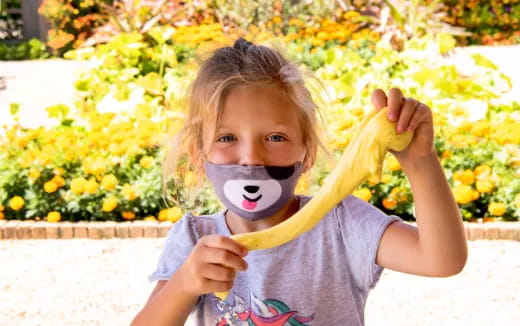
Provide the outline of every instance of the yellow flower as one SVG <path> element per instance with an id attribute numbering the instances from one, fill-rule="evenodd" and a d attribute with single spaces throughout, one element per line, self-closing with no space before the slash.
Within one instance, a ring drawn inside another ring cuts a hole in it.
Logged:
<path id="1" fill-rule="evenodd" d="M 60 213 L 56 211 L 51 211 L 53 212 L 49 212 L 47 216 L 47 221 L 50 222 L 59 222 L 61 219 L 61 215 Z"/>
<path id="2" fill-rule="evenodd" d="M 145 217 L 144 220 L 145 221 L 156 221 L 156 218 L 153 216 L 147 216 L 149 217 Z"/>
<path id="3" fill-rule="evenodd" d="M 381 180 L 382 183 L 386 183 L 391 181 L 392 177 L 392 175 L 388 174 L 383 174 Z"/>
<path id="4" fill-rule="evenodd" d="M 62 168 L 57 168 L 53 170 L 53 173 L 56 175 L 60 175 L 60 176 L 64 174 L 65 172 L 66 171 Z"/>
<path id="5" fill-rule="evenodd" d="M 491 173 L 491 167 L 490 167 L 487 165 L 480 165 L 476 167 L 475 166 L 474 173 L 475 177 L 478 179 L 484 178 L 489 176 Z"/>
<path id="6" fill-rule="evenodd" d="M 471 129 L 471 133 L 476 136 L 481 137 L 485 136 L 485 135 L 489 134 L 490 126 L 490 125 L 488 121 L 480 120 L 482 121 L 478 121 L 472 125 Z"/>
<path id="7" fill-rule="evenodd" d="M 395 187 L 391 190 L 390 195 L 390 197 L 394 199 L 398 202 L 407 202 L 408 200 L 408 195 L 405 188 L 401 187 Z"/>
<path id="8" fill-rule="evenodd" d="M 168 221 L 175 222 L 179 220 L 182 216 L 182 210 L 178 207 L 171 207 L 173 208 L 164 209 L 159 212 L 158 219 L 160 221 Z"/>
<path id="9" fill-rule="evenodd" d="M 100 175 L 104 174 L 106 170 L 106 166 L 104 162 L 100 160 L 98 160 L 94 162 L 89 166 L 89 172 L 95 175 Z"/>
<path id="10" fill-rule="evenodd" d="M 57 183 L 55 184 L 59 187 L 63 187 L 65 184 L 65 180 L 60 176 L 62 175 L 56 175 L 50 180 L 55 183 Z"/>
<path id="11" fill-rule="evenodd" d="M 350 114 L 351 113 L 356 116 L 360 116 L 360 117 L 364 116 L 365 112 L 365 111 L 366 110 L 361 107 L 355 107 L 350 110 Z"/>
<path id="12" fill-rule="evenodd" d="M 105 188 L 107 190 L 114 190 L 116 187 L 118 183 L 118 181 L 116 177 L 112 174 L 110 174 L 103 177 L 101 183 L 104 189 Z"/>
<path id="13" fill-rule="evenodd" d="M 494 188 L 494 186 L 493 182 L 488 179 L 477 180 L 476 186 L 477 190 L 482 193 L 487 193 L 491 192 Z"/>
<path id="14" fill-rule="evenodd" d="M 276 17 L 273 17 L 272 21 L 274 22 L 272 23 L 279 24 L 280 24 L 282 20 L 280 16 L 275 16 Z"/>
<path id="15" fill-rule="evenodd" d="M 103 201 L 102 210 L 105 212 L 110 212 L 114 210 L 117 206 L 118 205 L 118 201 L 116 197 L 112 196 L 108 198 L 107 198 Z"/>
<path id="16" fill-rule="evenodd" d="M 469 170 L 464 170 L 461 175 L 461 179 L 459 180 L 463 181 L 461 182 L 467 185 L 472 185 L 474 182 L 474 176 L 473 171 Z"/>
<path id="17" fill-rule="evenodd" d="M 159 212 L 158 216 L 158 220 L 161 221 L 166 221 L 167 219 L 167 209 L 163 209 Z"/>
<path id="18" fill-rule="evenodd" d="M 131 220 L 135 219 L 135 215 L 136 216 L 134 212 L 130 211 L 126 211 L 122 212 L 122 217 L 126 220 Z"/>
<path id="19" fill-rule="evenodd" d="M 135 186 L 129 184 L 125 184 L 122 188 L 122 192 L 125 198 L 129 201 L 131 201 L 137 198 Z"/>
<path id="20" fill-rule="evenodd" d="M 183 215 L 182 210 L 178 207 L 172 207 L 167 210 L 167 220 L 171 222 L 175 222 L 179 220 L 182 216 Z"/>
<path id="21" fill-rule="evenodd" d="M 505 203 L 497 202 L 491 202 L 489 206 L 488 207 L 489 212 L 493 215 L 496 216 L 500 216 L 504 214 L 507 210 L 507 207 Z"/>
<path id="22" fill-rule="evenodd" d="M 454 196 L 458 204 L 466 204 L 472 201 L 474 197 L 473 189 L 468 185 L 463 185 L 465 184 L 457 186 L 455 189 L 453 189 Z"/>
<path id="23" fill-rule="evenodd" d="M 16 211 L 20 210 L 24 205 L 24 200 L 23 198 L 19 196 L 15 196 L 10 200 L 9 204 L 12 209 Z"/>
<path id="24" fill-rule="evenodd" d="M 196 176 L 192 171 L 188 171 L 184 177 L 184 184 L 186 187 L 190 187 L 194 185 L 195 185 L 196 181 Z"/>
<path id="25" fill-rule="evenodd" d="M 393 156 L 389 156 L 387 160 L 387 164 L 388 168 L 392 171 L 396 171 L 400 170 L 401 167 L 397 159 L 392 155 Z"/>
<path id="26" fill-rule="evenodd" d="M 0 220 L 4 219 L 5 218 L 5 214 L 2 212 L 0 212 Z"/>
<path id="27" fill-rule="evenodd" d="M 380 182 L 377 178 L 377 176 L 373 175 L 369 177 L 368 180 L 367 180 L 370 186 L 374 186 L 378 184 Z"/>
<path id="28" fill-rule="evenodd" d="M 58 189 L 58 185 L 54 182 L 53 181 L 49 181 L 45 183 L 44 184 L 44 188 L 45 192 L 49 193 L 53 193 L 54 192 Z"/>
<path id="29" fill-rule="evenodd" d="M 372 198 L 372 194 L 370 190 L 367 188 L 360 188 L 362 189 L 358 189 L 354 190 L 353 195 L 367 202 Z"/>
<path id="30" fill-rule="evenodd" d="M 77 195 L 80 195 L 84 193 L 85 191 L 85 187 L 87 182 L 86 179 L 82 178 L 76 178 L 72 180 L 70 184 L 70 188 L 73 193 Z"/>
<path id="31" fill-rule="evenodd" d="M 5 209 L 6 208 L 2 205 L 0 205 L 0 212 L 3 212 Z"/>
<path id="32" fill-rule="evenodd" d="M 145 168 L 149 168 L 153 165 L 154 161 L 153 157 L 148 156 L 144 156 L 140 159 L 139 163 L 141 167 Z"/>
<path id="33" fill-rule="evenodd" d="M 84 192 L 88 194 L 94 194 L 97 192 L 98 188 L 98 183 L 94 180 L 87 180 L 84 186 Z"/>
<path id="34" fill-rule="evenodd" d="M 40 176 L 40 170 L 36 168 L 31 168 L 28 174 L 30 179 L 31 178 L 33 180 L 37 180 Z"/>

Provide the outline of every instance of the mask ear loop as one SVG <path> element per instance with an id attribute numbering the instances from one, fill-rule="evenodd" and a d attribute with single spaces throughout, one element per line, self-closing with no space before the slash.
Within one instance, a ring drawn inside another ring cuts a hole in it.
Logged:
<path id="1" fill-rule="evenodd" d="M 305 148 L 300 157 L 299 162 L 303 163 L 301 164 L 304 165 L 304 161 L 307 153 L 307 149 Z M 305 165 L 303 168 L 305 169 Z"/>

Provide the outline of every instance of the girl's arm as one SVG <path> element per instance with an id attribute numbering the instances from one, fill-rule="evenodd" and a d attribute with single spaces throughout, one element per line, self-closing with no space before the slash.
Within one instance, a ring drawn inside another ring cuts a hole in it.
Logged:
<path id="1" fill-rule="evenodd" d="M 415 205 L 415 211 L 419 244 L 422 254 L 431 265 L 434 273 L 442 275 L 452 275 L 460 272 L 463 268 L 467 259 L 467 241 L 462 217 L 436 153 L 432 152 L 429 156 L 401 163 L 404 172 L 407 176 L 412 189 Z"/>
<path id="2" fill-rule="evenodd" d="M 415 132 L 412 141 L 405 150 L 398 152 L 391 151 L 399 162 L 411 185 L 415 204 L 415 212 L 417 223 L 417 227 L 398 221 L 388 226 L 381 239 L 376 257 L 376 263 L 383 267 L 402 272 L 426 276 L 449 276 L 459 273 L 465 265 L 468 253 L 466 236 L 460 212 L 435 151 L 434 138 L 433 116 L 431 110 L 424 104 L 412 98 L 405 98 L 399 89 L 393 88 L 388 93 L 388 97 L 380 88 L 373 92 L 372 101 L 377 110 L 388 106 L 389 119 L 395 122 L 397 131 L 402 132 L 406 130 Z"/>
<path id="3" fill-rule="evenodd" d="M 228 237 L 217 234 L 212 234 L 200 238 L 188 257 L 185 261 L 155 295 L 153 293 L 142 311 L 136 316 L 131 325 L 135 326 L 140 325 L 146 326 L 151 325 L 170 325 L 183 326 L 199 297 L 206 293 L 217 292 L 228 292 L 232 287 L 238 270 L 243 271 L 247 269 L 247 262 L 243 259 L 247 254 L 247 250 L 239 244 Z"/>
<path id="4" fill-rule="evenodd" d="M 134 319 L 131 324 L 132 326 L 149 325 L 166 325 L 183 326 L 197 301 L 198 297 L 184 293 L 180 274 L 181 270 L 179 270 L 165 283 L 159 288 L 155 289 L 145 306 Z"/>

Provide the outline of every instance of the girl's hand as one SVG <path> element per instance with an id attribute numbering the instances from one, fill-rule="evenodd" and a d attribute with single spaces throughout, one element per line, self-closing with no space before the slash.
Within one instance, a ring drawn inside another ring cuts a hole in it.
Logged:
<path id="1" fill-rule="evenodd" d="M 409 146 L 405 149 L 399 152 L 389 150 L 398 160 L 402 165 L 409 161 L 417 160 L 436 153 L 434 145 L 434 132 L 432 112 L 429 107 L 415 99 L 411 98 L 405 98 L 402 93 L 398 88 L 392 88 L 388 93 L 388 97 L 382 89 L 376 89 L 372 94 L 372 103 L 377 111 L 388 106 L 389 121 L 397 122 L 396 127 L 398 133 L 406 131 L 414 131 L 414 136 Z"/>
<path id="2" fill-rule="evenodd" d="M 181 273 L 183 281 L 183 287 L 187 294 L 199 296 L 207 293 L 216 292 L 227 292 L 232 288 L 237 270 L 247 270 L 247 262 L 241 258 L 247 256 L 247 251 L 231 238 L 216 234 L 201 237 L 179 270 Z"/>

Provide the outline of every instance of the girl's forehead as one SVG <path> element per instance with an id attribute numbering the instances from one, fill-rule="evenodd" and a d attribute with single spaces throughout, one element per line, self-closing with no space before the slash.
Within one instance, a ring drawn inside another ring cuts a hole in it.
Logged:
<path id="1" fill-rule="evenodd" d="M 298 112 L 299 108 L 293 103 L 287 94 L 274 86 L 257 85 L 253 84 L 231 90 L 224 101 L 221 109 L 220 118 L 221 122 L 233 122 L 250 119 L 256 119 L 258 122 L 266 120 L 271 123 L 281 124 L 285 123 L 292 124 L 297 123 Z"/>

